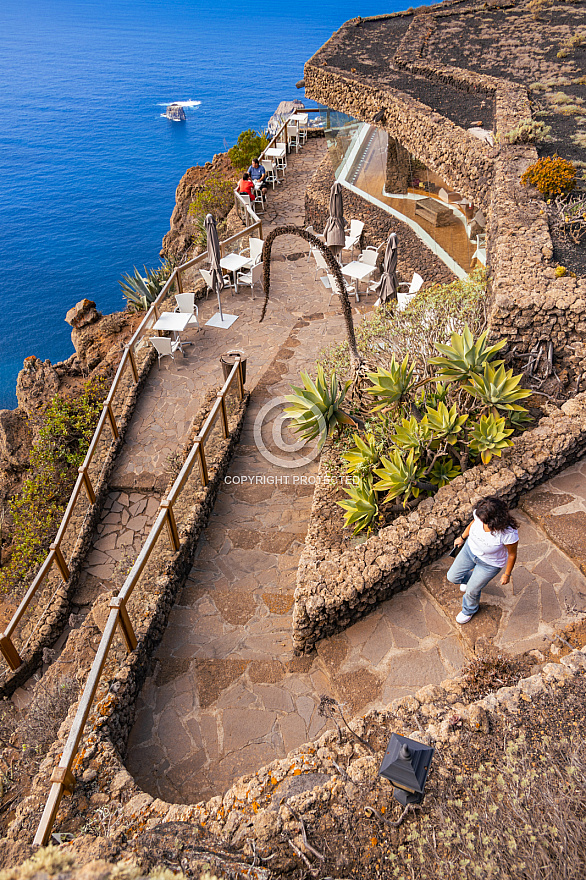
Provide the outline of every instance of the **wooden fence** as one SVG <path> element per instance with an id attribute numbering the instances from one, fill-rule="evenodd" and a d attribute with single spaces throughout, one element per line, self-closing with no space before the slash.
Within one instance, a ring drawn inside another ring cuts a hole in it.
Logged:
<path id="1" fill-rule="evenodd" d="M 65 792 L 72 793 L 75 781 L 71 771 L 117 627 L 119 627 L 128 652 L 132 651 L 138 644 L 126 606 L 150 558 L 162 531 L 166 528 L 171 548 L 175 552 L 180 549 L 180 539 L 173 508 L 180 496 L 194 467 L 197 463 L 202 484 L 207 487 L 209 480 L 204 445 L 219 418 L 224 438 L 229 436 L 226 398 L 233 384 L 241 401 L 244 396 L 244 387 L 241 360 L 237 357 L 235 363 L 199 433 L 166 499 L 162 500 L 158 514 L 142 549 L 117 596 L 111 599 L 109 614 L 99 646 L 82 695 L 65 747 L 58 764 L 51 775 L 51 788 L 34 841 L 35 845 L 47 845 L 61 800 Z"/>
<path id="2" fill-rule="evenodd" d="M 90 466 L 94 460 L 100 439 L 109 432 L 113 442 L 119 437 L 119 424 L 115 414 L 114 405 L 123 392 L 126 397 L 125 383 L 121 381 L 128 370 L 134 385 L 140 380 L 136 353 L 138 345 L 152 328 L 159 316 L 161 304 L 169 294 L 175 282 L 179 293 L 184 291 L 183 277 L 186 271 L 208 264 L 208 255 L 206 251 L 196 257 L 175 268 L 155 301 L 150 308 L 125 349 L 105 402 L 95 431 L 83 463 L 79 468 L 79 474 L 57 533 L 51 545 L 47 556 L 37 572 L 25 595 L 0 638 L 0 651 L 11 670 L 16 671 L 21 665 L 23 660 L 14 642 L 14 634 L 32 601 L 54 566 L 56 566 L 64 583 L 69 582 L 70 574 L 63 547 L 63 540 L 80 496 L 85 492 L 90 505 L 96 502 L 96 491 L 90 475 Z M 262 239 L 262 222 L 248 206 L 251 223 L 248 227 L 220 243 L 222 257 L 241 244 L 242 240 L 257 232 Z"/>

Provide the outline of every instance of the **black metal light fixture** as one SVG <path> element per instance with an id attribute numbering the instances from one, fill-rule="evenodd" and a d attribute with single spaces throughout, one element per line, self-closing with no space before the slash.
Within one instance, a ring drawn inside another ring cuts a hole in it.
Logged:
<path id="1" fill-rule="evenodd" d="M 384 108 L 377 111 L 373 118 L 373 122 L 376 123 L 380 122 L 383 118 L 385 114 L 385 110 Z"/>
<path id="2" fill-rule="evenodd" d="M 420 803 L 423 799 L 426 781 L 435 749 L 400 735 L 393 733 L 389 742 L 379 770 L 379 776 L 387 779 L 394 785 L 393 792 L 395 797 L 403 806 Z"/>

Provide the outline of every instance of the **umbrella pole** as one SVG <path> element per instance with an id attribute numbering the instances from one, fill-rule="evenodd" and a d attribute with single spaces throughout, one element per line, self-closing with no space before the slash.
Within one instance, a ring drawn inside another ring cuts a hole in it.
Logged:
<path id="1" fill-rule="evenodd" d="M 219 291 L 218 291 L 217 295 L 218 301 L 219 310 L 220 318 L 221 322 L 223 322 L 223 315 L 222 310 L 221 299 Z"/>

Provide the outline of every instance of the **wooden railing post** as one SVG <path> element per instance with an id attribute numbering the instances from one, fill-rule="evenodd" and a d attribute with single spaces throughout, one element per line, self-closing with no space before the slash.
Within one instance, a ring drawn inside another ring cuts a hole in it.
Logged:
<path id="1" fill-rule="evenodd" d="M 110 400 L 107 400 L 105 404 L 112 433 L 114 439 L 117 439 L 119 435 L 115 417 L 111 402 Z"/>
<path id="2" fill-rule="evenodd" d="M 203 441 L 198 441 L 198 447 L 200 471 L 202 483 L 204 487 L 208 485 L 209 481 L 206 460 L 203 445 Z"/>
<path id="3" fill-rule="evenodd" d="M 50 546 L 50 550 L 54 551 L 56 564 L 61 574 L 63 580 L 66 584 L 71 576 L 66 562 L 59 545 L 53 542 Z"/>
<path id="4" fill-rule="evenodd" d="M 9 636 L 3 635 L 0 639 L 0 650 L 11 670 L 14 671 L 18 669 L 22 663 L 22 660 L 17 650 L 11 640 Z"/>
<path id="5" fill-rule="evenodd" d="M 226 440 L 229 435 L 229 431 L 225 399 L 223 394 L 219 393 L 217 396 L 221 401 L 221 415 L 222 419 L 223 435 Z"/>
<path id="6" fill-rule="evenodd" d="M 134 348 L 132 345 L 127 345 L 126 348 L 128 352 L 131 368 L 135 384 L 139 382 L 139 377 Z"/>
<path id="7" fill-rule="evenodd" d="M 160 507 L 166 511 L 166 523 L 169 535 L 172 550 L 177 551 L 180 549 L 180 542 L 179 535 L 175 518 L 171 502 L 167 498 L 161 501 Z"/>
<path id="8" fill-rule="evenodd" d="M 111 599 L 109 607 L 112 609 L 117 609 L 119 614 L 118 619 L 118 623 L 129 653 L 135 649 L 137 645 L 137 641 L 128 613 L 124 599 L 118 596 Z"/>
<path id="9" fill-rule="evenodd" d="M 237 372 L 239 395 L 241 401 L 244 397 L 244 386 L 242 372 L 242 366 L 241 359 L 237 357 L 237 361 L 238 367 Z"/>
<path id="10" fill-rule="evenodd" d="M 95 493 L 88 474 L 85 465 L 81 465 L 78 469 L 78 473 L 82 474 L 84 488 L 88 497 L 90 504 L 95 504 L 96 498 Z"/>

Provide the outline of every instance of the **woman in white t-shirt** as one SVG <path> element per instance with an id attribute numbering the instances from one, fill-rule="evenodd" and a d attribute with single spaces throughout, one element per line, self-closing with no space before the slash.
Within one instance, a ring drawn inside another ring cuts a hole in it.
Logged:
<path id="1" fill-rule="evenodd" d="M 473 513 L 473 521 L 467 527 L 461 537 L 455 538 L 454 545 L 462 548 L 448 572 L 447 577 L 450 582 L 460 585 L 460 589 L 464 593 L 461 612 L 456 616 L 456 621 L 461 624 L 467 623 L 478 610 L 481 592 L 484 586 L 504 568 L 500 581 L 502 585 L 508 584 L 517 558 L 518 536 L 518 525 L 505 502 L 495 496 L 489 496 L 479 502 Z"/>

